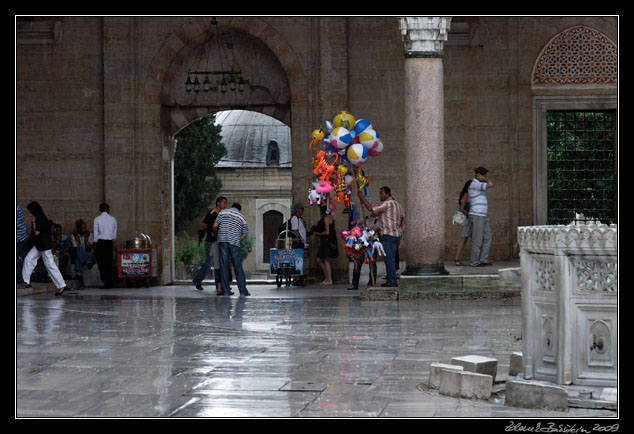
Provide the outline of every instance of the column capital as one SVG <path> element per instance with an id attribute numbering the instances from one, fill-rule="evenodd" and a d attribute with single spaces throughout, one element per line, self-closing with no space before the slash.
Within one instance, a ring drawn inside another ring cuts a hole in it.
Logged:
<path id="1" fill-rule="evenodd" d="M 452 17 L 439 17 L 421 16 L 419 17 L 398 17 L 401 34 L 403 39 L 406 57 L 442 57 L 444 44 L 447 39 Z"/>

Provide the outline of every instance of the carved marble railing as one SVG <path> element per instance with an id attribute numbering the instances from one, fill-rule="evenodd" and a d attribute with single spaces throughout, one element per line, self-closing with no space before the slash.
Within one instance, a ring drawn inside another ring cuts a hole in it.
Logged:
<path id="1" fill-rule="evenodd" d="M 523 369 L 525 378 L 549 381 L 561 384 L 576 384 L 615 387 L 617 382 L 618 332 L 618 312 L 617 225 L 572 225 L 564 226 L 518 227 L 521 267 L 523 328 Z"/>

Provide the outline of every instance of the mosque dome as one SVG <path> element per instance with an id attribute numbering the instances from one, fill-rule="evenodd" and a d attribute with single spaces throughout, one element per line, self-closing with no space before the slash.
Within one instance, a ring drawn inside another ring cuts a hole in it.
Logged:
<path id="1" fill-rule="evenodd" d="M 275 118 L 257 112 L 241 110 L 229 110 L 216 113 L 216 123 L 222 127 L 221 134 L 228 153 L 220 161 L 216 167 L 221 168 L 264 168 L 269 167 L 292 168 L 292 160 L 290 127 Z"/>

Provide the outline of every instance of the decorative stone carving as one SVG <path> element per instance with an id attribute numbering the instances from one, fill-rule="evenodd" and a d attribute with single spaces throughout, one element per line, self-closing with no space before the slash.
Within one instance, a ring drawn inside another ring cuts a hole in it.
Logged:
<path id="1" fill-rule="evenodd" d="M 447 40 L 451 22 L 451 17 L 433 17 L 424 16 L 420 17 L 399 17 L 399 23 L 407 57 L 442 57 L 444 42 Z"/>
<path id="2" fill-rule="evenodd" d="M 521 263 L 523 330 L 523 369 L 525 378 L 549 381 L 561 384 L 573 384 L 614 387 L 617 383 L 618 326 L 617 317 L 618 276 L 617 261 L 617 225 L 592 225 L 586 225 L 518 227 Z"/>
<path id="3" fill-rule="evenodd" d="M 522 227 L 518 228 L 518 242 L 526 248 L 534 252 L 553 253 L 557 249 L 564 247 L 572 249 L 603 249 L 616 252 L 617 245 L 617 238 L 616 233 L 617 225 L 558 225 L 556 226 L 542 226 Z"/>
<path id="4" fill-rule="evenodd" d="M 606 36 L 591 28 L 583 26 L 576 26 L 562 32 L 554 37 L 545 47 L 536 63 L 533 76 L 533 83 L 540 85 L 559 85 L 616 84 L 618 75 L 618 53 L 616 44 Z"/>
<path id="5" fill-rule="evenodd" d="M 578 291 L 617 292 L 617 262 L 608 262 L 592 259 L 586 259 L 582 257 L 575 257 L 570 260 L 574 268 Z"/>
<path id="6" fill-rule="evenodd" d="M 552 291 L 555 289 L 554 285 L 555 271 L 555 267 L 554 262 L 550 259 L 535 259 L 535 275 L 537 287 L 538 290 Z"/>

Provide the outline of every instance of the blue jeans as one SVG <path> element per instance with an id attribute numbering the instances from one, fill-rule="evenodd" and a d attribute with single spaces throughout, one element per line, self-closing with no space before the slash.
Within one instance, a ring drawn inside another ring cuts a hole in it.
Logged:
<path id="1" fill-rule="evenodd" d="M 220 259 L 221 276 L 224 295 L 230 295 L 229 289 L 230 287 L 230 275 L 229 268 L 230 260 L 233 264 L 240 294 L 248 294 L 246 286 L 246 279 L 242 264 L 242 252 L 240 247 L 224 242 L 219 242 L 218 247 Z"/>
<path id="2" fill-rule="evenodd" d="M 384 248 L 385 254 L 384 260 L 387 274 L 387 282 L 394 285 L 398 285 L 396 274 L 396 255 L 402 236 L 397 236 L 383 235 L 382 239 L 382 243 Z"/>
<path id="3" fill-rule="evenodd" d="M 359 287 L 360 276 L 362 267 L 364 264 L 364 256 L 363 255 L 359 256 L 353 256 L 354 264 L 353 274 L 352 279 L 352 285 L 355 289 Z M 377 275 L 377 269 L 376 262 L 372 261 L 368 261 L 368 265 L 370 268 L 372 275 L 374 279 L 374 285 L 376 285 Z M 378 256 L 378 251 L 375 251 L 373 255 L 374 259 L 376 260 Z M 370 275 L 368 278 L 368 286 L 372 284 Z"/>
<path id="4" fill-rule="evenodd" d="M 95 264 L 95 259 L 93 255 L 87 251 L 85 245 L 78 245 L 76 252 L 75 267 L 75 271 L 80 275 L 82 271 L 82 266 L 85 264 Z"/>
<path id="5" fill-rule="evenodd" d="M 198 284 L 202 283 L 202 282 L 213 265 L 214 261 L 214 257 L 210 254 L 212 246 L 212 243 L 206 241 L 205 243 L 206 261 L 201 267 L 196 275 L 193 279 L 193 283 Z"/>

